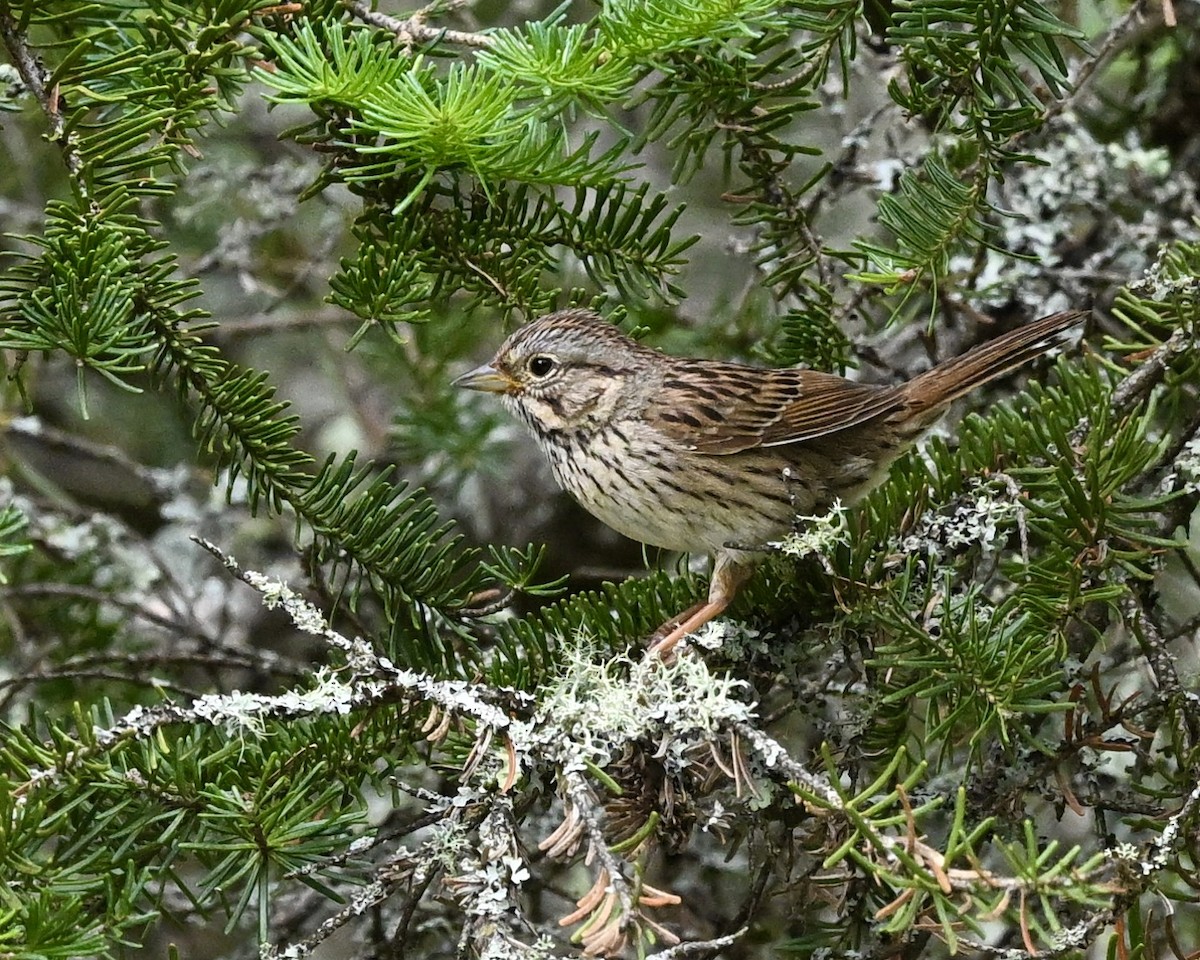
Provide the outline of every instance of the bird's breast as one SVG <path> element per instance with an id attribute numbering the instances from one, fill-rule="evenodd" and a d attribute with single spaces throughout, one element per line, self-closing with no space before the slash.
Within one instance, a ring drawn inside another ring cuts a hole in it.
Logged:
<path id="1" fill-rule="evenodd" d="M 664 438 L 639 420 L 613 422 L 599 430 L 535 434 L 548 458 L 557 481 L 589 512 L 618 532 L 637 541 L 677 551 L 714 553 L 730 545 L 759 545 L 788 533 L 797 508 L 803 509 L 812 503 L 808 490 L 797 487 L 787 458 L 777 452 L 754 450 L 727 456 L 700 455 Z"/>

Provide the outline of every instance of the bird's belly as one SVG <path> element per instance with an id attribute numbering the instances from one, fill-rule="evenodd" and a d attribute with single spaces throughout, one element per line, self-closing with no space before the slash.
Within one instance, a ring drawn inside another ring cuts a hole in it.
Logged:
<path id="1" fill-rule="evenodd" d="M 812 506 L 811 491 L 789 480 L 787 459 L 769 451 L 757 450 L 724 456 L 703 455 L 676 449 L 665 450 L 661 443 L 640 443 L 617 425 L 575 449 L 547 449 L 556 479 L 584 508 L 614 530 L 637 541 L 677 551 L 714 553 L 728 546 L 756 547 L 787 534 L 798 510 L 803 513 Z"/>

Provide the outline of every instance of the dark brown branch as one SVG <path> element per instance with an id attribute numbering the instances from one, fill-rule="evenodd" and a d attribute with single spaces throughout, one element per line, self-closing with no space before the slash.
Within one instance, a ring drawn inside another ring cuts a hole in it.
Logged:
<path id="1" fill-rule="evenodd" d="M 45 71 L 28 46 L 25 35 L 19 28 L 11 13 L 8 1 L 0 3 L 0 36 L 22 80 L 38 103 L 49 122 L 49 139 L 59 144 L 67 167 L 82 195 L 87 196 L 86 184 L 82 174 L 84 163 L 78 151 L 74 135 L 65 133 L 65 121 L 60 111 L 57 89 L 47 89 Z"/>

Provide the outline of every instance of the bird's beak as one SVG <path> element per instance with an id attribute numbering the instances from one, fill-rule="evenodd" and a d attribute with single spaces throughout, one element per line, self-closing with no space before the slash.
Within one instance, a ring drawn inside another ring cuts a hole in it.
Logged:
<path id="1" fill-rule="evenodd" d="M 451 384 L 457 387 L 484 392 L 502 394 L 508 394 L 516 391 L 518 384 L 508 376 L 489 364 L 484 364 L 456 378 Z"/>

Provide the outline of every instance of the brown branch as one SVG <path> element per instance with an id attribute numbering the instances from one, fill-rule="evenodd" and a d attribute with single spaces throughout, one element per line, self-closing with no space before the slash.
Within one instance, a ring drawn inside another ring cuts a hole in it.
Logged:
<path id="1" fill-rule="evenodd" d="M 1167 642 L 1145 606 L 1139 590 L 1130 590 L 1121 600 L 1121 610 L 1128 628 L 1140 647 L 1162 697 L 1179 708 L 1182 720 L 1193 743 L 1200 741 L 1200 720 L 1194 699 L 1188 696 L 1186 688 L 1176 668 L 1175 661 L 1167 647 Z"/>
<path id="2" fill-rule="evenodd" d="M 443 42 L 477 48 L 490 48 L 494 43 L 493 38 L 485 34 L 431 27 L 426 25 L 419 13 L 403 20 L 372 10 L 366 0 L 344 0 L 347 9 L 365 23 L 394 33 L 405 46 L 410 48 L 416 44 Z"/>
<path id="3" fill-rule="evenodd" d="M 1171 361 L 1194 347 L 1192 340 L 1185 328 L 1181 327 L 1175 330 L 1167 341 L 1160 347 L 1117 387 L 1112 396 L 1112 405 L 1115 412 L 1120 415 L 1130 412 L 1162 379 Z"/>
<path id="4" fill-rule="evenodd" d="M 744 926 L 735 932 L 729 935 L 705 941 L 692 941 L 681 943 L 650 955 L 651 960 L 681 960 L 681 958 L 702 958 L 718 956 L 732 946 L 748 932 L 748 927 Z"/>
<path id="5" fill-rule="evenodd" d="M 341 308 L 327 307 L 319 310 L 285 314 L 274 314 L 265 310 L 245 319 L 223 324 L 213 335 L 214 339 L 234 340 L 246 337 L 316 328 L 338 328 L 360 323 L 361 319 Z"/>
<path id="6" fill-rule="evenodd" d="M 1179 326 L 1171 336 L 1118 385 L 1111 395 L 1110 406 L 1113 412 L 1119 417 L 1127 415 L 1160 383 L 1172 361 L 1190 350 L 1195 349 L 1196 345 L 1185 328 Z M 1090 418 L 1084 417 L 1077 424 L 1071 434 L 1072 444 L 1082 442 L 1091 430 Z"/>
<path id="7" fill-rule="evenodd" d="M 37 684 L 70 680 L 97 680 L 115 683 L 124 683 L 159 691 L 168 691 L 194 700 L 202 695 L 200 691 L 164 679 L 130 675 L 120 671 L 95 668 L 63 668 L 37 672 L 0 680 L 0 689 L 9 688 L 14 691 Z M 2 705 L 7 706 L 11 697 L 5 696 Z"/>
<path id="8" fill-rule="evenodd" d="M 75 135 L 65 133 L 65 121 L 59 109 L 59 100 L 57 88 L 46 89 L 46 72 L 28 46 L 25 35 L 12 16 L 8 2 L 0 2 L 0 35 L 22 80 L 37 101 L 50 124 L 49 139 L 58 144 L 63 154 L 66 165 L 82 196 L 87 197 L 88 193 L 85 180 L 83 176 L 84 162 L 78 150 Z"/>
<path id="9" fill-rule="evenodd" d="M 59 429 L 34 416 L 23 416 L 9 421 L 0 427 L 0 434 L 7 432 L 23 438 L 48 450 L 64 452 L 81 461 L 93 460 L 111 465 L 127 473 L 138 482 L 145 485 L 157 501 L 171 500 L 178 496 L 181 483 L 173 470 L 149 467 L 132 458 L 127 452 L 118 446 L 98 442 Z"/>
<path id="10" fill-rule="evenodd" d="M 139 603 L 121 598 L 105 591 L 83 585 L 51 582 L 33 582 L 0 586 L 0 597 L 19 599 L 52 597 L 84 600 L 98 605 L 109 604 L 130 614 L 169 631 L 207 642 L 211 640 L 199 627 L 176 618 L 163 615 Z"/>
<path id="11" fill-rule="evenodd" d="M 1132 4 L 1127 12 L 1113 24 L 1103 38 L 1095 55 L 1083 62 L 1076 77 L 1073 90 L 1066 96 L 1050 104 L 1045 111 L 1043 118 L 1043 125 L 1073 105 L 1089 84 L 1100 65 L 1108 60 L 1129 35 L 1139 26 L 1145 15 L 1145 0 L 1138 0 Z"/>

